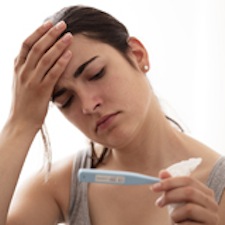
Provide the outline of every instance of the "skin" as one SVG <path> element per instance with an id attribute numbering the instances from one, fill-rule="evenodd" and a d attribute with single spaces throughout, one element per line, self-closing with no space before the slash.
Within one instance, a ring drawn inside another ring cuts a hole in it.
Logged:
<path id="1" fill-rule="evenodd" d="M 224 224 L 225 219 L 221 210 L 225 203 L 224 197 L 219 207 L 214 200 L 213 192 L 203 184 L 206 180 L 219 155 L 201 143 L 171 127 L 161 110 L 157 100 L 145 74 L 144 66 L 149 64 L 148 55 L 143 45 L 135 38 L 130 38 L 128 43 L 130 47 L 128 54 L 134 63 L 134 67 L 117 51 L 110 46 L 94 40 L 89 39 L 80 34 L 74 36 L 67 34 L 56 43 L 57 38 L 66 27 L 65 23 L 61 23 L 54 27 L 48 22 L 40 27 L 24 41 L 19 54 L 15 61 L 14 97 L 10 116 L 0 136 L 0 210 L 1 214 L 0 225 L 6 224 L 15 225 L 37 224 L 50 225 L 67 220 L 71 179 L 72 159 L 66 159 L 54 164 L 49 181 L 45 184 L 43 171 L 39 172 L 31 178 L 11 201 L 21 169 L 34 137 L 41 127 L 47 112 L 49 100 L 63 89 L 63 95 L 54 98 L 54 102 L 65 117 L 91 139 L 111 148 L 111 152 L 104 164 L 100 165 L 98 169 L 112 169 L 133 171 L 160 177 L 162 181 L 158 184 L 151 186 L 146 185 L 133 187 L 89 184 L 88 197 L 91 221 L 93 225 L 114 224 L 120 225 L 149 224 L 176 224 L 194 225 L 198 224 L 211 225 Z M 173 178 L 165 171 L 158 172 L 175 162 L 192 157 L 202 157 L 203 162 L 190 177 L 181 177 Z M 78 67 L 91 59 L 93 59 L 79 76 L 75 78 L 74 74 Z M 182 203 L 186 202 L 169 215 L 166 206 L 172 203 Z"/>

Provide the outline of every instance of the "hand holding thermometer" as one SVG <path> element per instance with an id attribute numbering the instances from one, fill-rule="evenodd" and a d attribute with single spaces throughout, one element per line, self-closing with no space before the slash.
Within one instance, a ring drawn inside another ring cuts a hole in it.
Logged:
<path id="1" fill-rule="evenodd" d="M 78 178 L 80 182 L 86 182 L 110 184 L 121 185 L 136 185 L 151 184 L 159 182 L 161 180 L 158 178 L 149 176 L 138 173 L 132 172 L 107 170 L 89 169 L 79 169 L 78 174 Z"/>

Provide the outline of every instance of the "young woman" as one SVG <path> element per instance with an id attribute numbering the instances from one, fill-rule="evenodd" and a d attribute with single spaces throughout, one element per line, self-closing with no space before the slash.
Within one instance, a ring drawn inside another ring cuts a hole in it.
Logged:
<path id="1" fill-rule="evenodd" d="M 15 61 L 14 88 L 14 96 L 10 115 L 1 133 L 0 144 L 0 224 L 20 225 L 33 224 L 52 225 L 62 222 L 72 225 L 90 224 L 95 225 L 154 225 L 180 224 L 191 225 L 201 224 L 208 225 L 215 225 L 224 224 L 225 218 L 222 210 L 225 205 L 223 193 L 225 183 L 224 179 L 225 159 L 217 153 L 190 137 L 171 125 L 171 121 L 163 112 L 145 74 L 150 68 L 147 51 L 139 40 L 129 35 L 124 25 L 108 14 L 93 8 L 78 6 L 73 6 L 64 9 L 57 13 L 41 26 L 24 41 L 19 54 Z M 68 159 L 53 165 L 47 182 L 45 182 L 45 171 L 39 172 L 30 179 L 12 199 L 19 176 L 31 144 L 37 132 L 41 129 L 47 112 L 49 101 L 53 101 L 65 117 L 85 134 L 93 142 L 91 147 L 76 154 L 74 159 Z M 94 184 L 78 183 L 77 178 L 78 168 L 91 168 L 109 170 L 120 170 L 137 172 L 161 178 L 161 182 L 155 185 L 121 186 L 102 184 Z M 188 177 L 171 177 L 169 173 L 161 170 L 172 164 L 192 157 L 202 157 L 202 164 Z M 182 203 L 169 215 L 167 204 Z M 103 148 L 94 149 L 94 143 L 102 144 Z"/>

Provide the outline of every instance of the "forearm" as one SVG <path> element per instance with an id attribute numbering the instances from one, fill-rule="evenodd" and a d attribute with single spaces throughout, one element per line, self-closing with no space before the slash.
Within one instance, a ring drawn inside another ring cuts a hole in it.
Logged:
<path id="1" fill-rule="evenodd" d="M 6 221 L 8 210 L 18 179 L 29 149 L 32 142 L 37 132 L 37 129 L 30 129 L 27 125 L 27 127 L 17 122 L 10 120 L 5 126 L 2 131 L 0 135 L 0 200 L 1 198 L 0 205 L 0 210 L 1 214 L 0 219 L 0 225 L 5 225 Z"/>
<path id="2" fill-rule="evenodd" d="M 8 211 L 11 200 L 28 151 L 33 140 L 36 134 L 40 129 L 45 119 L 48 109 L 49 102 L 56 84 L 64 72 L 71 59 L 72 55 L 71 51 L 67 49 L 72 42 L 72 34 L 67 33 L 60 39 L 57 38 L 66 30 L 66 23 L 61 22 L 54 26 L 51 22 L 47 22 L 35 30 L 23 43 L 18 56 L 15 61 L 14 70 L 13 100 L 12 103 L 10 117 L 0 136 L 0 225 L 5 225 Z"/>

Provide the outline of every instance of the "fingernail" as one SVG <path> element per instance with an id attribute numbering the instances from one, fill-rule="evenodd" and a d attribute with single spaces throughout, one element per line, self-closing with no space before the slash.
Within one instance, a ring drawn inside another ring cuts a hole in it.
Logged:
<path id="1" fill-rule="evenodd" d="M 48 20 L 43 23 L 43 27 L 48 28 L 49 26 L 49 29 L 52 25 L 52 22 L 49 20 Z"/>
<path id="2" fill-rule="evenodd" d="M 155 205 L 160 207 L 163 206 L 163 196 L 161 196 L 155 201 Z"/>
<path id="3" fill-rule="evenodd" d="M 55 28 L 58 30 L 60 30 L 65 27 L 65 22 L 63 21 L 61 21 L 59 22 L 55 25 Z"/>
<path id="4" fill-rule="evenodd" d="M 64 43 L 68 43 L 69 40 L 71 40 L 72 34 L 71 33 L 67 33 L 63 36 L 62 40 Z"/>

